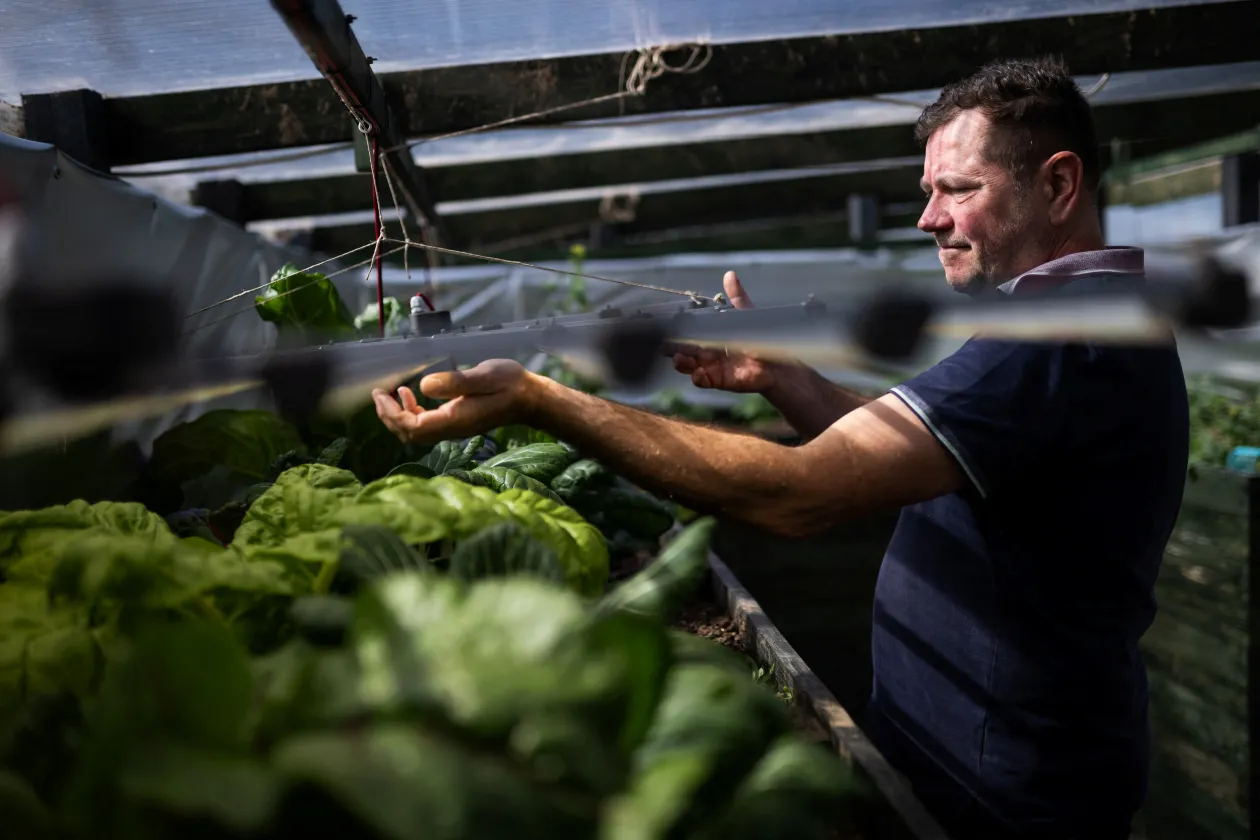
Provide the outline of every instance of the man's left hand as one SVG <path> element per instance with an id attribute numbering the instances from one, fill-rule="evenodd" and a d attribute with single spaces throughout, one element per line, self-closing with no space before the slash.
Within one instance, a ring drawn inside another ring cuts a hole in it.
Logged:
<path id="1" fill-rule="evenodd" d="M 517 362 L 506 360 L 490 360 L 467 370 L 438 373 L 424 377 L 418 385 L 424 396 L 448 401 L 434 409 L 426 410 L 418 405 L 416 397 L 410 388 L 399 388 L 398 394 L 401 405 L 384 390 L 374 390 L 372 395 L 378 415 L 386 427 L 405 443 L 423 445 L 480 434 L 503 425 L 526 422 L 534 377 Z"/>

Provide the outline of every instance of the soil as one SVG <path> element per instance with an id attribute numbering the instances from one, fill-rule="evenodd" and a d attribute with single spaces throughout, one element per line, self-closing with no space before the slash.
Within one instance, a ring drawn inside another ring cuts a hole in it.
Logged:
<path id="1" fill-rule="evenodd" d="M 711 599 L 706 594 L 695 598 L 685 606 L 674 627 L 717 642 L 737 652 L 750 656 L 754 653 L 745 627 L 741 626 Z M 829 735 L 826 729 L 805 704 L 794 699 L 790 702 L 793 721 L 798 731 L 809 740 L 825 743 L 829 742 Z M 830 836 L 832 840 L 871 840 L 870 836 L 861 832 L 851 816 L 846 814 L 838 822 Z"/>

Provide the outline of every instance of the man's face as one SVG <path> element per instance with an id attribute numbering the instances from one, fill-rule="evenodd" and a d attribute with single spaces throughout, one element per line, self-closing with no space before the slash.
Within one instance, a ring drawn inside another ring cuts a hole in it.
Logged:
<path id="1" fill-rule="evenodd" d="M 1019 189 L 1014 176 L 990 153 L 991 127 L 987 117 L 976 111 L 964 111 L 932 134 L 926 146 L 922 186 L 929 200 L 917 227 L 934 235 L 948 283 L 955 291 L 975 295 L 1009 280 L 1043 262 L 1046 236 L 1050 233 L 1042 195 L 1029 184 Z"/>

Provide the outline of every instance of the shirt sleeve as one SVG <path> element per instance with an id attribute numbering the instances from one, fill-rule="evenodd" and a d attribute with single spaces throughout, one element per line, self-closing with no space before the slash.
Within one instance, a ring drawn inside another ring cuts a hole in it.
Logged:
<path id="1" fill-rule="evenodd" d="M 982 498 L 990 498 L 1009 484 L 1027 474 L 1047 453 L 1059 424 L 1063 367 L 1063 346 L 974 339 L 934 366 L 890 390 L 917 414 L 945 448 L 952 454 Z"/>

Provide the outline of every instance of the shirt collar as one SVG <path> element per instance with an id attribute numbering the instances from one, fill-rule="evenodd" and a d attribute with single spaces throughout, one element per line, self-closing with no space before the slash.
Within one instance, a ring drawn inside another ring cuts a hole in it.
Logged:
<path id="1" fill-rule="evenodd" d="M 1115 274 L 1131 276 L 1140 276 L 1144 274 L 1144 252 L 1141 248 L 1130 246 L 1110 246 L 1103 249 L 1077 252 L 1055 259 L 1034 268 L 998 286 L 998 290 L 1009 295 L 1047 290 L 1063 285 L 1080 276 L 1102 274 Z"/>

